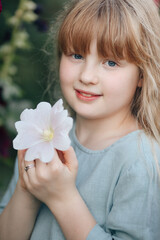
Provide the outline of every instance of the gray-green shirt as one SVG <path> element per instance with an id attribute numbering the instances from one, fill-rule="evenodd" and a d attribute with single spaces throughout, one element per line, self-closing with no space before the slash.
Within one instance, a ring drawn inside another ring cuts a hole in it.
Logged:
<path id="1" fill-rule="evenodd" d="M 110 146 L 103 150 L 97 151 L 90 150 L 82 146 L 76 139 L 74 127 L 70 133 L 71 140 L 79 162 L 79 168 L 76 183 L 78 189 L 81 195 L 98 224 L 88 234 L 87 240 L 156 240 L 160 239 L 160 186 L 158 180 L 158 174 L 156 168 L 155 160 L 153 156 L 151 144 L 147 137 L 142 130 L 135 131 L 123 137 Z M 43 204 L 39 212 L 31 238 L 31 240 L 64 240 L 65 238 L 55 218 L 48 208 Z M 16 161 L 15 172 L 8 189 L 0 205 L 0 212 L 6 206 L 14 190 L 18 176 L 18 168 Z M 154 144 L 157 159 L 160 160 L 160 149 L 158 145 Z M 68 220 L 66 215 L 66 222 Z"/>

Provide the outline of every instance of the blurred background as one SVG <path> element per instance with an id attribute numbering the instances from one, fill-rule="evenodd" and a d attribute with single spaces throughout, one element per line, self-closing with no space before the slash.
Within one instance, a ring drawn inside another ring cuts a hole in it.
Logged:
<path id="1" fill-rule="evenodd" d="M 35 108 L 38 103 L 42 101 L 50 101 L 49 97 L 45 90 L 46 90 L 49 71 L 49 56 L 43 51 L 45 43 L 48 38 L 50 24 L 55 18 L 58 12 L 62 7 L 66 0 L 0 0 L 0 81 L 0 200 L 7 187 L 13 173 L 14 164 L 16 156 L 16 152 L 12 146 L 12 142 L 16 135 L 15 127 L 14 126 L 15 122 L 19 120 L 20 113 L 26 108 Z M 159 5 L 160 0 L 153 0 L 156 4 Z M 2 12 L 1 9 L 1 3 L 2 5 Z"/>
<path id="2" fill-rule="evenodd" d="M 35 108 L 38 103 L 42 101 L 50 101 L 49 97 L 45 90 L 46 90 L 49 71 L 49 57 L 43 50 L 48 37 L 50 24 L 55 18 L 58 12 L 62 7 L 66 0 L 32 0 L 34 1 L 26 0 L 1 0 L 0 9 L 2 3 L 2 10 L 0 14 L 0 200 L 7 187 L 13 173 L 14 164 L 16 156 L 16 150 L 13 149 L 12 142 L 16 135 L 15 127 L 14 126 L 15 122 L 19 120 L 20 113 L 26 108 Z"/>

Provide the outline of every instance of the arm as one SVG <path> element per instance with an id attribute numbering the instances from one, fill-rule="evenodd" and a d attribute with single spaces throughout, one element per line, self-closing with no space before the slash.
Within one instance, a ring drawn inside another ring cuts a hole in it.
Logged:
<path id="1" fill-rule="evenodd" d="M 25 240 L 29 239 L 29 237 L 32 231 L 39 206 L 39 205 L 35 199 L 26 191 L 20 188 L 19 183 L 18 182 L 14 193 L 6 208 L 4 210 L 0 216 L 0 238 L 1 240 L 12 239 L 21 240 Z"/>
<path id="2" fill-rule="evenodd" d="M 66 240 L 86 240 L 87 237 L 92 228 L 96 225 L 96 222 L 94 218 L 91 214 L 85 203 L 78 192 L 75 188 L 75 192 L 71 192 L 70 197 L 56 201 L 49 204 L 50 209 L 56 218 L 65 236 Z"/>
<path id="3" fill-rule="evenodd" d="M 8 204 L 0 216 L 0 239 L 3 240 L 9 239 L 9 240 L 13 239 L 20 240 L 25 240 L 29 239 L 30 234 L 31 234 L 40 204 L 38 200 L 26 190 L 22 179 L 21 167 L 22 168 L 24 167 L 19 165 L 20 177 L 18 181 L 13 195 L 10 200 Z M 21 151 L 20 153 L 19 151 L 19 162 L 21 161 L 20 160 L 24 154 L 25 153 Z"/>

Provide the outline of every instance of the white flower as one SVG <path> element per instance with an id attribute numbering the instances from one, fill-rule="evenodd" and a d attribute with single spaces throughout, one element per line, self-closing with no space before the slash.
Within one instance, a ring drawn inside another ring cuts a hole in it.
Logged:
<path id="1" fill-rule="evenodd" d="M 38 18 L 37 14 L 36 14 L 31 11 L 26 11 L 28 12 L 24 13 L 23 18 L 24 21 L 28 22 L 32 22 L 38 19 Z"/>
<path id="2" fill-rule="evenodd" d="M 22 112 L 20 117 L 21 121 L 16 122 L 15 124 L 18 134 L 13 141 L 13 147 L 18 150 L 27 149 L 25 156 L 25 160 L 30 161 L 39 158 L 43 162 L 49 162 L 53 159 L 54 153 L 54 149 L 62 150 L 67 150 L 70 145 L 70 139 L 68 135 L 69 132 L 72 127 L 73 121 L 72 117 L 68 117 L 68 112 L 63 107 L 63 102 L 61 98 L 52 108 L 48 102 L 42 102 L 38 104 L 36 109 L 26 109 Z"/>
<path id="3" fill-rule="evenodd" d="M 22 9 L 28 10 L 32 10 L 36 9 L 37 5 L 32 1 L 25 1 L 27 2 L 23 2 Z"/>

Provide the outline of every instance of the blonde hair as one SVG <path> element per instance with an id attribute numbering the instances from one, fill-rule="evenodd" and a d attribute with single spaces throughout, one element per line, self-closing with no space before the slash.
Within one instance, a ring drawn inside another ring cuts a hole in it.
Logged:
<path id="1" fill-rule="evenodd" d="M 132 104 L 131 109 L 132 114 L 136 117 L 139 123 L 146 133 L 160 143 L 160 59 L 160 20 L 157 7 L 152 0 L 73 0 L 67 5 L 57 19 L 58 27 L 57 38 L 58 50 L 57 54 L 60 61 L 62 52 L 66 54 L 75 52 L 84 56 L 90 51 L 90 43 L 96 36 L 97 42 L 97 48 L 99 56 L 106 58 L 112 54 L 116 61 L 117 60 L 124 59 L 137 65 L 140 70 L 140 77 L 143 78 L 142 84 L 142 88 L 137 88 Z"/>

